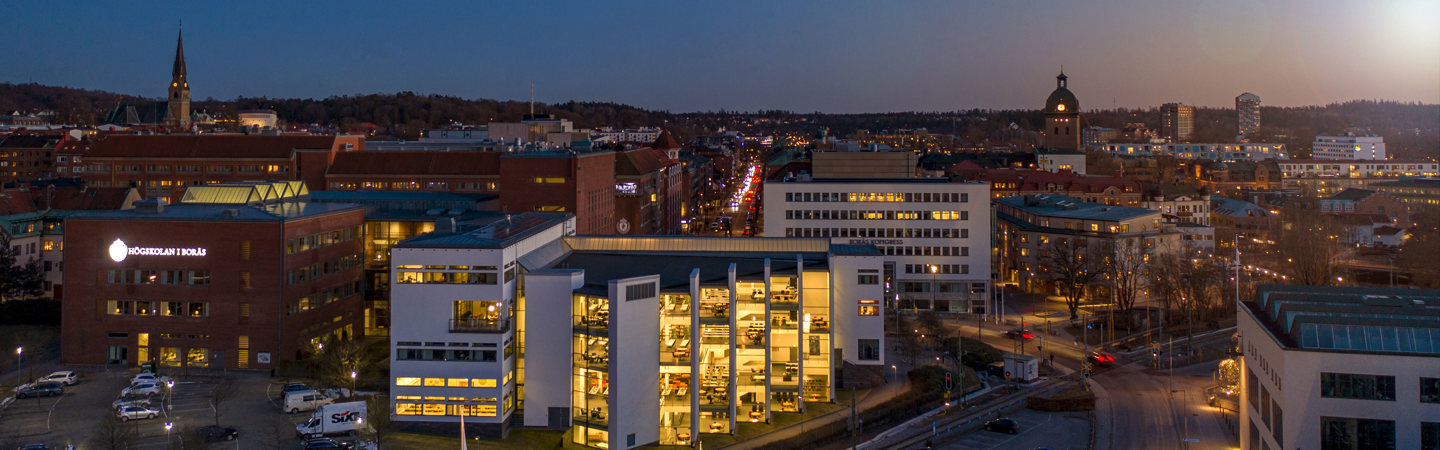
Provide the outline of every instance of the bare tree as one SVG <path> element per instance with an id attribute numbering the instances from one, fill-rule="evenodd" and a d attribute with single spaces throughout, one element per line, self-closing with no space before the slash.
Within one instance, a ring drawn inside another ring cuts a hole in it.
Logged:
<path id="1" fill-rule="evenodd" d="M 1103 272 L 1102 263 L 1104 255 L 1099 255 L 1097 250 L 1088 245 L 1084 238 L 1062 238 L 1052 241 L 1047 253 L 1042 256 L 1040 263 L 1048 278 L 1055 283 L 1058 290 L 1065 301 L 1072 320 L 1078 318 L 1078 309 L 1089 287 Z"/>
<path id="2" fill-rule="evenodd" d="M 91 437 L 90 443 L 94 448 L 102 450 L 125 450 L 135 446 L 137 437 L 136 428 L 124 423 L 112 414 L 106 414 L 101 420 Z"/>
<path id="3" fill-rule="evenodd" d="M 369 427 L 369 431 L 375 443 L 382 448 L 385 441 L 388 440 L 393 430 L 390 413 L 391 411 L 389 397 L 381 395 L 373 395 L 366 398 L 367 412 L 366 423 Z"/>
<path id="4" fill-rule="evenodd" d="M 1285 222 L 1277 234 L 1275 247 L 1283 259 L 1281 263 L 1284 271 L 1289 273 L 1297 284 L 1322 286 L 1336 283 L 1339 272 L 1338 264 L 1342 257 L 1340 241 L 1345 236 L 1345 231 L 1340 223 L 1332 218 L 1321 214 L 1315 209 L 1302 208 L 1296 207 L 1285 210 L 1283 215 Z"/>
<path id="5" fill-rule="evenodd" d="M 1106 272 L 1110 279 L 1111 285 L 1115 292 L 1116 307 L 1124 312 L 1133 309 L 1140 292 L 1146 284 L 1145 274 L 1147 263 L 1143 245 L 1139 238 L 1117 239 L 1111 247 L 1111 254 L 1105 258 Z"/>
<path id="6" fill-rule="evenodd" d="M 221 426 L 221 407 L 225 402 L 237 395 L 238 389 L 233 380 L 227 377 L 220 377 L 207 395 L 213 414 L 215 426 Z"/>
<path id="7" fill-rule="evenodd" d="M 364 342 L 357 339 L 352 340 L 333 340 L 326 342 L 318 352 L 306 360 L 307 365 L 312 375 L 318 382 L 319 386 L 328 388 L 341 387 L 350 388 L 354 381 L 350 374 L 354 371 L 358 377 L 367 365 Z"/>

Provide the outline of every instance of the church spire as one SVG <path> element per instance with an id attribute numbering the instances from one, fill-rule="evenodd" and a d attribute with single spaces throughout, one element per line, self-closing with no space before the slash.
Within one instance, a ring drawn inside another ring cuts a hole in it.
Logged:
<path id="1" fill-rule="evenodd" d="M 176 54 L 172 71 L 172 77 L 174 82 L 184 84 L 186 76 L 186 65 L 183 50 L 183 24 L 177 37 L 177 45 Z"/>

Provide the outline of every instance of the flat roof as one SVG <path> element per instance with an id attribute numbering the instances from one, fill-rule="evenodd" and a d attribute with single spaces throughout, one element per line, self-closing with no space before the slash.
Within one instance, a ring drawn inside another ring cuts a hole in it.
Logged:
<path id="1" fill-rule="evenodd" d="M 1427 356 L 1440 356 L 1440 290 L 1363 287 L 1260 285 L 1254 301 L 1241 303 L 1284 347 L 1309 350 L 1342 352 L 1412 354 Z"/>
<path id="2" fill-rule="evenodd" d="M 364 209 L 360 205 L 344 203 L 324 203 L 296 201 L 254 205 L 224 204 L 186 204 L 166 205 L 161 212 L 146 211 L 142 208 L 108 211 L 86 211 L 71 216 L 68 220 L 120 220 L 143 221 L 212 221 L 245 222 L 268 221 L 279 222 Z"/>
<path id="3" fill-rule="evenodd" d="M 1152 215 L 1160 215 L 1159 211 L 1142 208 L 1106 205 L 1083 201 L 1077 198 L 1061 195 L 1042 194 L 1000 198 L 992 200 L 1000 204 L 1017 208 L 1039 216 L 1088 220 L 1102 220 L 1119 221 Z"/>
<path id="4" fill-rule="evenodd" d="M 528 212 L 524 213 L 481 213 L 472 218 L 456 219 L 456 231 L 434 231 L 406 239 L 395 245 L 394 248 L 476 248 L 497 249 L 509 246 L 540 231 L 563 223 L 572 216 L 567 213 L 551 213 Z"/>
<path id="5" fill-rule="evenodd" d="M 844 184 L 877 183 L 910 184 L 989 184 L 979 181 L 952 181 L 951 179 L 943 177 L 928 177 L 926 178 L 813 178 L 808 181 L 801 181 L 797 179 L 781 180 L 767 180 L 767 182 L 774 181 L 801 184 L 813 183 L 817 184 L 821 183 Z"/>
<path id="6" fill-rule="evenodd" d="M 556 269 L 585 269 L 585 285 L 580 291 L 594 295 L 603 295 L 607 293 L 609 280 L 648 275 L 660 275 L 661 291 L 688 290 L 690 272 L 699 268 L 700 284 L 717 284 L 728 283 L 728 271 L 731 264 L 736 266 L 737 279 L 763 279 L 765 258 L 770 258 L 772 273 L 794 273 L 797 258 L 803 258 L 805 267 L 821 270 L 829 270 L 828 262 L 824 254 L 763 254 L 721 253 L 705 254 L 689 252 L 661 253 L 644 252 L 632 253 L 605 251 L 575 251 L 550 266 Z"/>

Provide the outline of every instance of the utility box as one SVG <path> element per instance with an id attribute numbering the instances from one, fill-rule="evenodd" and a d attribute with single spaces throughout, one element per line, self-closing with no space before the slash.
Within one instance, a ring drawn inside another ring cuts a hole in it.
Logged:
<path id="1" fill-rule="evenodd" d="M 1026 355 L 1008 353 L 1002 355 L 1005 371 L 1012 381 L 1028 382 L 1038 378 L 1038 367 L 1039 359 L 1035 357 Z"/>

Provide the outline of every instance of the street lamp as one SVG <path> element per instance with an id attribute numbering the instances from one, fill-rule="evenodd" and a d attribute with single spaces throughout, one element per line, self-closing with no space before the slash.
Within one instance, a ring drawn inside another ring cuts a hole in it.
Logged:
<path id="1" fill-rule="evenodd" d="M 167 389 L 166 392 L 166 398 L 165 407 L 168 417 L 168 412 L 172 409 L 171 400 L 171 392 L 173 391 L 174 381 L 170 380 L 166 382 Z M 167 424 L 168 427 L 168 421 Z"/>
<path id="2" fill-rule="evenodd" d="M 930 306 L 932 310 L 937 310 L 938 308 L 936 304 L 938 301 L 938 265 L 931 264 L 930 267 L 930 271 L 932 275 L 932 302 Z"/>
<path id="3" fill-rule="evenodd" d="M 22 356 L 23 350 L 23 346 L 17 346 L 16 350 L 17 368 L 17 372 L 23 368 L 23 360 Z"/>
<path id="4" fill-rule="evenodd" d="M 351 383 L 351 387 L 349 397 L 353 397 L 356 395 L 355 392 L 356 387 L 357 372 L 353 370 L 350 373 Z"/>
<path id="5" fill-rule="evenodd" d="M 166 440 L 166 446 L 169 447 L 171 446 L 171 432 L 173 425 L 171 421 L 166 421 L 164 424 L 164 429 L 165 427 L 167 437 Z"/>

